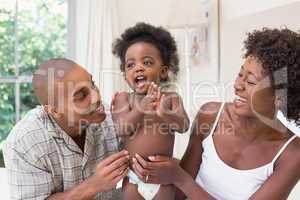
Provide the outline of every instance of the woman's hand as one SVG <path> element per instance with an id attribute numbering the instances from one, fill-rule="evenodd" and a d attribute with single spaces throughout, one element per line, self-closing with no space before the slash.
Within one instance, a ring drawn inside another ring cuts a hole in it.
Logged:
<path id="1" fill-rule="evenodd" d="M 138 177 L 144 182 L 148 183 L 161 184 L 173 184 L 186 195 L 189 199 L 194 200 L 214 200 L 214 198 L 207 193 L 202 187 L 198 185 L 190 175 L 181 168 L 177 159 L 167 157 L 163 156 L 151 156 L 147 158 L 151 161 L 149 162 L 146 161 L 140 156 L 137 154 L 133 160 L 133 168 Z M 178 196 L 176 198 L 182 199 L 186 197 Z"/>
<path id="2" fill-rule="evenodd" d="M 145 161 L 142 157 L 137 154 L 136 155 L 133 159 L 133 168 L 138 177 L 144 182 L 150 183 L 161 184 L 173 184 L 175 185 L 183 181 L 187 174 L 186 173 L 180 166 L 179 164 L 179 160 L 172 158 L 164 156 L 151 156 L 147 158 L 152 162 Z"/>

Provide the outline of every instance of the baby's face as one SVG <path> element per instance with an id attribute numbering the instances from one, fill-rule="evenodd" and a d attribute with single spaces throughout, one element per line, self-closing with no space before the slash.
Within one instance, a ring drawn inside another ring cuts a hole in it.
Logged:
<path id="1" fill-rule="evenodd" d="M 160 52 L 155 46 L 150 43 L 142 42 L 138 42 L 131 45 L 127 50 L 125 56 L 125 78 L 130 87 L 138 94 L 146 94 L 149 86 L 152 81 L 158 85 L 159 85 L 160 81 L 162 77 L 166 77 L 167 73 L 167 67 L 163 66 L 163 64 Z"/>

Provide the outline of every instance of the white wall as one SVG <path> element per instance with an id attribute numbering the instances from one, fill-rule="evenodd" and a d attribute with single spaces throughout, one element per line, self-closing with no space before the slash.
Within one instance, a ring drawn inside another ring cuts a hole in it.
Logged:
<path id="1" fill-rule="evenodd" d="M 137 22 L 142 21 L 150 23 L 154 25 L 161 25 L 163 26 L 167 24 L 168 16 L 171 6 L 171 0 L 150 0 L 152 1 L 144 0 L 118 0 L 119 27 L 120 32 L 122 32 L 127 28 L 131 27 L 132 26 Z"/>
<path id="2" fill-rule="evenodd" d="M 263 27 L 278 28 L 282 26 L 285 26 L 293 30 L 300 30 L 300 12 L 299 14 L 300 6 L 300 2 L 296 1 L 288 4 L 258 12 L 255 10 L 253 15 L 247 11 L 244 16 L 240 13 L 238 17 L 228 15 L 229 12 L 235 13 L 235 10 L 245 10 L 248 4 L 243 5 L 239 4 L 240 7 L 234 7 L 234 11 L 232 6 L 226 3 L 228 1 L 233 1 L 231 0 L 223 0 L 221 6 L 221 30 L 220 34 L 221 40 L 221 80 L 223 83 L 233 81 L 243 61 L 242 56 L 242 52 L 243 42 L 246 37 L 246 32 L 250 32 L 255 29 L 260 29 Z"/>
<path id="3" fill-rule="evenodd" d="M 271 9 L 286 5 L 291 3 L 299 1 L 300 0 L 253 0 L 245 2 L 246 1 L 230 0 L 220 0 L 223 10 L 222 16 L 223 20 L 227 21 L 235 18 L 247 15 L 251 15 Z"/>

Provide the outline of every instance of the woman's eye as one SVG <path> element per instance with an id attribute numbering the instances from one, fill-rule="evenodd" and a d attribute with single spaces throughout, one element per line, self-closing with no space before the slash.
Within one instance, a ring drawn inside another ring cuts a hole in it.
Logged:
<path id="1" fill-rule="evenodd" d="M 255 85 L 257 84 L 253 81 L 249 81 L 248 79 L 247 83 L 251 85 Z"/>

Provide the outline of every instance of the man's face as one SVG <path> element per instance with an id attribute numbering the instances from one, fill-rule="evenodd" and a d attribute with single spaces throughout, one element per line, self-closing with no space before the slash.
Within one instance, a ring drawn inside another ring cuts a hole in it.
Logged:
<path id="1" fill-rule="evenodd" d="M 67 73 L 62 80 L 58 80 L 55 84 L 55 88 L 57 92 L 58 100 L 58 109 L 64 119 L 68 124 L 68 126 L 78 126 L 87 125 L 93 123 L 99 123 L 103 121 L 106 117 L 104 107 L 102 103 L 98 88 L 94 84 L 91 75 L 80 66 L 76 66 L 76 67 Z"/>

